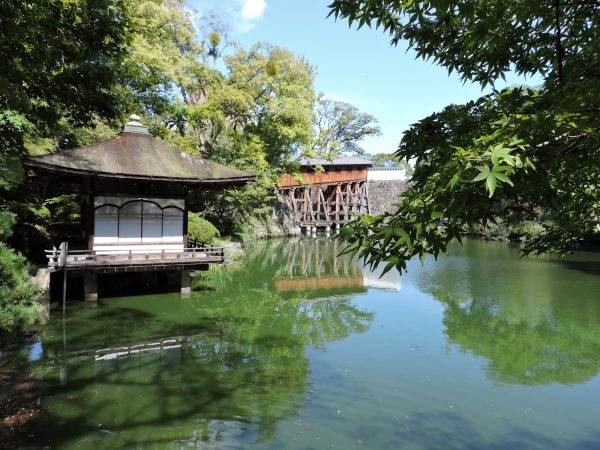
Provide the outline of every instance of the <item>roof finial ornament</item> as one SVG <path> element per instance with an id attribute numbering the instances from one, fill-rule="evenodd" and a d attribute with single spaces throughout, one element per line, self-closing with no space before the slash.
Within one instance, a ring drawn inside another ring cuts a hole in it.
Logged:
<path id="1" fill-rule="evenodd" d="M 143 125 L 140 121 L 141 117 L 136 114 L 131 114 L 129 117 L 130 121 L 126 123 L 123 129 L 123 132 L 126 132 L 142 134 L 148 134 L 148 127 Z"/>

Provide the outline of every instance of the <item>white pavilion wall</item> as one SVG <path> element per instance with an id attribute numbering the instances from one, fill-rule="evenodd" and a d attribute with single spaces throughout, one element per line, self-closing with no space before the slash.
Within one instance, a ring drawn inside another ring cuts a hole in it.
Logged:
<path id="1" fill-rule="evenodd" d="M 96 196 L 94 200 L 94 234 L 93 249 L 97 251 L 118 253 L 126 251 L 143 252 L 164 250 L 169 251 L 176 251 L 184 249 L 184 219 L 185 203 L 184 199 L 147 198 L 116 196 Z"/>

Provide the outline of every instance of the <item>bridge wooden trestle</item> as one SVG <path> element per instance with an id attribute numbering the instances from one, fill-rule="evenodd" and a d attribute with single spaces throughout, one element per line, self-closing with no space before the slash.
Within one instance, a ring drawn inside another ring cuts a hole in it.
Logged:
<path id="1" fill-rule="evenodd" d="M 326 185 L 309 185 L 293 187 L 283 190 L 283 194 L 288 200 L 291 207 L 294 219 L 299 226 L 329 226 L 337 224 L 345 224 L 358 214 L 369 214 L 368 186 L 366 181 L 350 181 Z"/>
<path id="2" fill-rule="evenodd" d="M 301 228 L 305 228 L 308 232 L 315 233 L 317 228 L 324 228 L 327 234 L 332 226 L 337 228 L 353 219 L 359 214 L 369 214 L 370 210 L 367 179 L 367 168 L 372 165 L 368 160 L 352 157 L 344 157 L 331 160 L 304 157 L 299 160 L 299 172 L 295 174 L 287 173 L 280 176 L 280 192 L 288 201 L 296 224 Z"/>

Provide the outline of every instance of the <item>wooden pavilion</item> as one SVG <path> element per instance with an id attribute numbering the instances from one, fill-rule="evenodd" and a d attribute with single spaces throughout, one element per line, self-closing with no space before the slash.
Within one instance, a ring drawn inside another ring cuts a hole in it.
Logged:
<path id="1" fill-rule="evenodd" d="M 190 292 L 190 270 L 207 270 L 209 263 L 223 263 L 223 250 L 216 248 L 188 248 L 187 218 L 189 190 L 242 186 L 253 179 L 254 175 L 193 156 L 152 137 L 137 116 L 132 116 L 121 133 L 114 138 L 79 148 L 28 158 L 22 161 L 28 178 L 38 183 L 70 182 L 79 184 L 81 195 L 81 226 L 84 248 L 70 252 L 63 243 L 61 249 L 48 252 L 50 270 L 76 271 L 84 275 L 84 295 L 86 300 L 97 300 L 97 274 L 140 271 L 181 271 L 182 292 Z"/>

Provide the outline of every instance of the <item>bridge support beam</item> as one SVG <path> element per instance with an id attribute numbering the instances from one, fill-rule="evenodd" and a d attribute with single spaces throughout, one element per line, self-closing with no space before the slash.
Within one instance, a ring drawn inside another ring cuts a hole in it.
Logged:
<path id="1" fill-rule="evenodd" d="M 295 221 L 301 228 L 306 226 L 307 236 L 316 233 L 316 227 L 325 227 L 330 233 L 332 224 L 336 223 L 336 231 L 339 230 L 339 224 L 344 224 L 350 221 L 358 214 L 370 214 L 367 183 L 365 179 L 319 185 L 309 185 L 299 186 L 281 190 L 288 201 Z"/>

